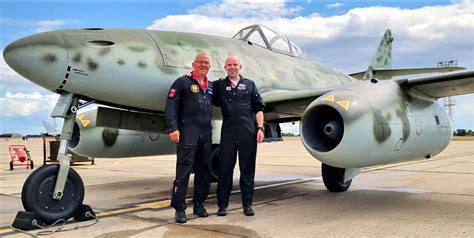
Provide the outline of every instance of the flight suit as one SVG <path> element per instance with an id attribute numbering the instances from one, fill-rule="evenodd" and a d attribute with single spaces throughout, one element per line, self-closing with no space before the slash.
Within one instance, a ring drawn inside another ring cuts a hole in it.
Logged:
<path id="1" fill-rule="evenodd" d="M 252 205 L 252 200 L 254 188 L 254 183 L 257 143 L 256 138 L 257 132 L 256 113 L 264 110 L 264 104 L 253 81 L 240 76 L 240 80 L 236 86 L 232 87 L 228 77 L 213 82 L 214 96 L 213 102 L 215 106 L 220 107 L 223 115 L 223 122 L 221 136 L 218 169 L 218 207 L 227 208 L 233 180 L 233 172 L 236 162 L 237 150 L 239 154 L 240 180 L 240 186 L 242 199 L 242 203 L 244 207 Z"/>
<path id="2" fill-rule="evenodd" d="M 194 165 L 195 176 L 194 179 L 194 192 L 193 199 L 194 203 L 203 203 L 208 196 L 211 179 L 209 171 L 210 157 L 212 142 L 211 132 L 212 130 L 211 122 L 212 112 L 212 92 L 213 85 L 209 82 L 205 88 L 202 88 L 197 80 L 187 76 L 182 76 L 173 83 L 169 91 L 165 109 L 166 118 L 170 133 L 176 130 L 180 130 L 180 140 L 177 146 L 177 152 L 176 175 L 173 185 L 171 204 L 177 211 L 184 211 L 186 208 L 185 201 L 190 173 Z"/>

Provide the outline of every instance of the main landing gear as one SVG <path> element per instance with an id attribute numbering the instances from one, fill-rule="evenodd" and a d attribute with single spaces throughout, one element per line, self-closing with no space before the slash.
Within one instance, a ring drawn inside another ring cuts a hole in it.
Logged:
<path id="1" fill-rule="evenodd" d="M 323 181 L 327 189 L 331 192 L 343 192 L 347 191 L 351 184 L 352 180 L 352 179 L 345 181 L 344 180 L 346 169 L 342 168 L 333 167 L 323 163 L 321 169 L 322 173 Z"/>

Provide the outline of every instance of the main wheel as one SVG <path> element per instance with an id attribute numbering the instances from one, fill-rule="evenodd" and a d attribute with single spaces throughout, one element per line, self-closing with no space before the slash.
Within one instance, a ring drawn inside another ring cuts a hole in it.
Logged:
<path id="1" fill-rule="evenodd" d="M 323 181 L 327 189 L 331 192 L 342 192 L 347 191 L 351 184 L 352 180 L 352 179 L 346 182 L 344 182 L 344 178 L 345 170 L 344 168 L 340 168 L 334 167 L 324 164 L 323 163 L 321 168 L 322 172 Z"/>
<path id="2" fill-rule="evenodd" d="M 28 177 L 23 186 L 22 193 L 22 202 L 26 211 L 35 212 L 45 223 L 52 223 L 60 219 L 66 220 L 73 216 L 78 208 L 82 205 L 84 194 L 84 187 L 83 182 L 78 173 L 74 169 L 70 168 L 64 189 L 62 198 L 58 200 L 53 199 L 53 193 L 56 180 L 59 169 L 59 165 L 44 165 L 36 170 Z"/>
<path id="3" fill-rule="evenodd" d="M 217 182 L 218 180 L 218 169 L 219 151 L 219 145 L 217 144 L 213 144 L 212 147 L 211 155 L 210 156 L 210 169 L 211 181 L 213 182 Z"/>

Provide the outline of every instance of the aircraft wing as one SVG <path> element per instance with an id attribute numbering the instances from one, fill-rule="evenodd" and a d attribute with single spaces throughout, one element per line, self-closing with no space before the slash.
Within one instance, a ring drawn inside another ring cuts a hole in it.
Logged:
<path id="1" fill-rule="evenodd" d="M 398 76 L 409 75 L 419 74 L 434 73 L 449 72 L 461 70 L 466 69 L 463 67 L 434 67 L 430 68 L 419 68 L 397 69 L 372 69 L 374 74 L 374 77 L 378 79 L 387 79 Z M 367 71 L 363 71 L 359 72 L 350 74 L 348 75 L 357 79 L 362 80 L 366 72 Z"/>
<path id="2" fill-rule="evenodd" d="M 262 92 L 261 95 L 266 105 L 266 111 L 278 114 L 280 115 L 279 118 L 283 117 L 290 118 L 297 118 L 301 117 L 304 111 L 309 104 L 313 101 L 320 96 L 336 89 L 340 88 L 340 86 L 333 87 L 328 87 L 317 89 L 307 89 L 294 91 L 282 90 L 274 90 L 266 92 Z"/>
<path id="3" fill-rule="evenodd" d="M 406 79 L 396 79 L 395 81 L 399 83 L 403 87 L 412 88 L 423 94 L 434 98 L 438 98 L 459 95 L 463 94 L 474 93 L 474 70 L 468 71 L 463 71 L 445 74 L 436 75 L 416 78 Z"/>

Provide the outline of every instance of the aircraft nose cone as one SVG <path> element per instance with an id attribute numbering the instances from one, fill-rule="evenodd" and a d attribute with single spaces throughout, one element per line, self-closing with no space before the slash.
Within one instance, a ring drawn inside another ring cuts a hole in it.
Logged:
<path id="1" fill-rule="evenodd" d="M 23 38 L 13 42 L 6 47 L 3 53 L 4 60 L 11 68 L 29 80 L 48 89 L 53 90 L 58 86 L 63 71 L 66 66 L 67 48 L 64 39 L 58 31 L 52 31 L 54 32 L 49 32 L 37 34 Z"/>

